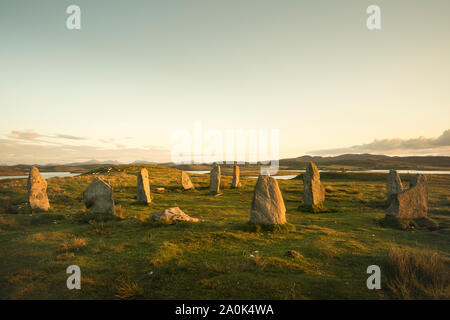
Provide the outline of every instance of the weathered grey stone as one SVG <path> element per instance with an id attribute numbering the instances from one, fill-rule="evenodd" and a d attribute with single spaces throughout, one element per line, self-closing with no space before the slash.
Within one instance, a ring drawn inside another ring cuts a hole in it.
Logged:
<path id="1" fill-rule="evenodd" d="M 50 206 L 47 194 L 47 183 L 36 167 L 32 167 L 29 173 L 27 185 L 28 193 L 28 200 L 29 204 L 32 209 L 37 209 L 45 211 L 49 210 Z"/>
<path id="2" fill-rule="evenodd" d="M 161 222 L 172 224 L 178 222 L 199 222 L 200 220 L 196 218 L 193 218 L 186 214 L 178 207 L 172 207 L 174 208 L 165 209 L 161 211 L 152 214 L 151 219 L 151 220 Z"/>
<path id="3" fill-rule="evenodd" d="M 325 197 L 325 191 L 323 186 L 320 181 L 320 175 L 318 170 L 316 166 L 313 162 L 310 162 L 307 167 L 304 175 L 303 176 L 303 205 L 310 206 L 319 207 L 323 206 L 323 204 Z"/>
<path id="4" fill-rule="evenodd" d="M 189 175 L 186 172 L 182 171 L 181 172 L 181 179 L 180 177 L 181 183 L 180 181 L 183 190 L 187 190 L 194 189 L 194 186 L 190 179 Z"/>
<path id="5" fill-rule="evenodd" d="M 219 165 L 215 165 L 211 171 L 210 174 L 210 189 L 209 189 L 212 194 L 219 194 L 220 192 L 220 185 L 221 173 L 221 169 Z"/>
<path id="6" fill-rule="evenodd" d="M 254 191 L 253 196 L 250 213 L 250 222 L 257 224 L 286 224 L 286 218 L 285 214 L 286 210 L 282 195 L 278 185 L 277 180 L 267 175 L 259 175 Z"/>
<path id="7" fill-rule="evenodd" d="M 241 187 L 240 178 L 240 169 L 238 165 L 234 165 L 233 168 L 233 176 L 232 183 L 231 187 L 233 188 L 237 188 Z"/>
<path id="8" fill-rule="evenodd" d="M 427 216 L 428 212 L 428 195 L 427 184 L 426 179 L 424 175 L 419 174 L 414 177 L 409 189 L 403 191 L 397 194 L 394 194 L 391 203 L 387 210 L 386 214 L 392 216 L 399 218 L 418 218 Z"/>
<path id="9" fill-rule="evenodd" d="M 146 203 L 151 203 L 151 199 L 150 186 L 148 177 L 148 173 L 147 169 L 143 168 L 142 168 L 138 174 L 137 181 L 137 202 Z"/>
<path id="10" fill-rule="evenodd" d="M 390 204 L 395 195 L 403 191 L 403 186 L 399 175 L 397 171 L 395 170 L 390 170 L 387 181 L 386 186 L 386 190 L 387 200 L 388 204 Z"/>
<path id="11" fill-rule="evenodd" d="M 115 214 L 115 209 L 113 197 L 113 189 L 109 182 L 101 178 L 96 177 L 86 189 L 83 194 L 83 199 L 86 206 L 90 211 L 92 213 L 106 213 Z"/>

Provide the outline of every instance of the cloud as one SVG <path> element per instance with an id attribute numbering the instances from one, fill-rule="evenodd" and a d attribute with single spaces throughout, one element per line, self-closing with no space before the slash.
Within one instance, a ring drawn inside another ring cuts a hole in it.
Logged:
<path id="1" fill-rule="evenodd" d="M 47 135 L 43 135 L 33 130 L 19 131 L 16 130 L 11 132 L 8 136 L 9 139 L 37 142 L 50 142 L 44 139 L 58 139 L 79 140 L 86 140 L 86 138 L 74 136 L 72 135 L 63 134 Z"/>
<path id="2" fill-rule="evenodd" d="M 86 145 L 70 145 L 58 144 L 60 145 L 30 143 L 8 139 L 0 139 L 0 163 L 5 165 L 22 164 L 48 164 L 53 163 L 58 164 L 96 160 L 101 161 L 114 160 L 125 163 L 129 163 L 139 159 L 158 162 L 167 162 L 170 158 L 170 151 L 167 149 L 155 147 L 138 148 L 132 147 L 122 146 L 122 148 L 104 148 Z"/>
<path id="3" fill-rule="evenodd" d="M 33 130 L 28 130 L 26 131 L 12 131 L 8 138 L 13 139 L 29 141 L 37 141 L 39 137 L 45 137 L 38 133 Z"/>
<path id="4" fill-rule="evenodd" d="M 450 155 L 450 129 L 445 131 L 444 131 L 442 135 L 436 138 L 429 138 L 421 137 L 410 139 L 401 139 L 397 138 L 393 139 L 377 139 L 372 142 L 367 144 L 357 145 L 349 147 L 311 151 L 307 154 L 316 155 L 334 155 L 350 153 L 371 153 L 394 154 L 425 154 L 446 155 Z"/>
<path id="5" fill-rule="evenodd" d="M 27 130 L 25 131 L 13 131 L 5 138 L 0 138 L 0 163 L 8 165 L 17 164 L 40 164 L 81 162 L 91 160 L 105 161 L 110 160 L 114 160 L 126 163 L 141 159 L 157 162 L 165 162 L 170 160 L 170 150 L 152 146 L 141 147 L 130 147 L 126 144 L 115 143 L 117 145 L 99 146 L 85 144 L 77 144 L 76 141 L 88 140 L 86 138 L 64 134 L 47 135 L 41 134 L 33 130 Z M 113 139 L 101 139 L 109 143 L 116 141 Z"/>
<path id="6" fill-rule="evenodd" d="M 63 134 L 57 134 L 53 137 L 60 139 L 77 140 L 86 140 L 86 138 Z"/>

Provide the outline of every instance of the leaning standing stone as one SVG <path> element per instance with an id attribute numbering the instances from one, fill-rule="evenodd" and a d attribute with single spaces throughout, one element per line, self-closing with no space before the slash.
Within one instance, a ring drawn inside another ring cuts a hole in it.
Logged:
<path id="1" fill-rule="evenodd" d="M 28 200 L 29 204 L 32 209 L 40 209 L 38 210 L 48 211 L 50 206 L 46 190 L 47 190 L 47 183 L 36 167 L 32 167 L 29 174 L 28 179 L 27 185 L 28 193 Z"/>
<path id="2" fill-rule="evenodd" d="M 235 165 L 234 164 L 233 171 L 233 176 L 232 183 L 231 187 L 234 188 L 239 188 L 241 186 L 240 179 L 240 170 L 239 166 Z"/>
<path id="3" fill-rule="evenodd" d="M 194 188 L 194 186 L 189 176 L 186 172 L 182 171 L 181 172 L 181 183 L 180 181 L 183 190 L 195 189 Z"/>
<path id="4" fill-rule="evenodd" d="M 145 203 L 149 204 L 151 201 L 150 186 L 149 184 L 148 173 L 147 169 L 143 168 L 142 168 L 139 173 L 137 179 L 137 202 Z"/>
<path id="5" fill-rule="evenodd" d="M 390 170 L 386 185 L 386 190 L 387 200 L 388 204 L 390 204 L 395 195 L 403 191 L 403 186 L 399 175 L 397 171 L 395 170 Z"/>
<path id="6" fill-rule="evenodd" d="M 219 194 L 220 192 L 220 185 L 221 173 L 221 169 L 219 165 L 215 165 L 211 171 L 210 174 L 210 192 L 214 194 Z"/>
<path id="7" fill-rule="evenodd" d="M 109 182 L 101 178 L 96 177 L 86 189 L 83 194 L 83 199 L 86 206 L 90 211 L 92 213 L 106 213 L 115 214 L 115 209 L 113 197 L 113 189 Z"/>
<path id="8" fill-rule="evenodd" d="M 427 184 L 426 179 L 424 175 L 419 174 L 415 176 L 411 184 L 410 188 L 399 193 L 394 195 L 389 207 L 388 208 L 386 214 L 392 216 L 399 218 L 417 218 L 426 217 L 428 212 L 428 195 Z"/>
<path id="9" fill-rule="evenodd" d="M 304 175 L 303 176 L 303 187 L 304 185 L 303 194 L 303 205 L 315 207 L 319 207 L 323 206 L 323 204 L 325 197 L 325 191 L 323 186 L 320 181 L 320 175 L 318 170 L 316 166 L 313 162 L 310 162 L 307 167 Z"/>
<path id="10" fill-rule="evenodd" d="M 283 224 L 287 223 L 285 214 L 286 210 L 280 189 L 276 180 L 268 175 L 259 175 L 254 191 L 250 213 L 250 222 L 257 224 Z"/>

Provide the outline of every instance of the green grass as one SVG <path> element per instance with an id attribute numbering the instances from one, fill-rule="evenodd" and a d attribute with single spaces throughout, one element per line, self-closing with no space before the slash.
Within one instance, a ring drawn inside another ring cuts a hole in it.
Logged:
<path id="1" fill-rule="evenodd" d="M 439 230 L 431 231 L 425 227 L 404 231 L 380 224 L 385 215 L 385 175 L 335 174 L 322 178 L 326 188 L 325 212 L 313 213 L 301 208 L 302 180 L 278 180 L 287 209 L 288 226 L 271 228 L 248 224 L 252 194 L 256 179 L 241 177 L 242 189 L 230 189 L 231 177 L 222 177 L 222 195 L 216 197 L 209 195 L 209 175 L 190 175 L 197 190 L 181 191 L 178 186 L 180 173 L 177 169 L 148 165 L 151 188 L 166 187 L 165 193 L 152 193 L 153 201 L 149 206 L 135 203 L 136 176 L 141 166 L 117 166 L 111 170 L 99 169 L 79 177 L 48 179 L 48 194 L 51 205 L 51 212 L 32 214 L 26 206 L 26 180 L 0 180 L 0 299 L 379 299 L 450 298 L 442 284 L 446 281 L 441 272 L 429 271 L 434 276 L 422 276 L 424 263 L 409 263 L 406 269 L 391 253 L 391 247 L 400 247 L 412 255 L 424 255 L 437 258 L 436 270 L 449 271 L 450 249 L 450 176 L 433 176 L 430 182 L 430 218 L 439 224 Z M 115 201 L 119 208 L 116 217 L 92 215 L 83 207 L 82 192 L 95 176 L 105 177 L 113 185 Z M 156 224 L 145 221 L 154 212 L 176 205 L 190 216 L 204 220 L 198 223 Z M 82 274 L 81 290 L 67 290 L 66 285 L 66 267 L 74 264 L 80 266 Z M 382 268 L 382 290 L 367 290 L 367 267 L 374 264 Z M 407 270 L 418 281 L 406 281 L 399 270 Z"/>

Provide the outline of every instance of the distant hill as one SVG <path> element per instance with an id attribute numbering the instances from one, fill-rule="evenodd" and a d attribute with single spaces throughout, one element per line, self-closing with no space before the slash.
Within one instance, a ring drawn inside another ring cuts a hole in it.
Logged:
<path id="1" fill-rule="evenodd" d="M 281 169 L 304 169 L 308 163 L 312 161 L 322 168 L 341 170 L 385 169 L 403 169 L 450 170 L 450 157 L 444 156 L 414 156 L 404 157 L 367 154 L 346 154 L 332 157 L 311 156 L 307 155 L 295 158 L 280 159 L 279 165 Z M 177 168 L 183 170 L 209 170 L 212 166 L 203 164 L 181 165 L 176 165 L 172 163 L 166 163 L 162 165 Z M 245 163 L 247 164 L 239 166 L 243 169 L 254 169 L 259 167 L 259 165 Z M 223 166 L 228 168 L 228 165 Z"/>
<path id="2" fill-rule="evenodd" d="M 132 165 L 153 165 L 160 164 L 156 162 L 152 162 L 141 160 L 137 160 L 129 164 Z"/>
<path id="3" fill-rule="evenodd" d="M 310 156 L 307 155 L 295 158 L 285 159 L 280 160 L 280 166 L 285 167 L 292 168 L 301 166 L 305 166 L 308 162 L 312 161 L 321 166 L 334 167 L 338 168 L 340 166 L 344 168 L 348 167 L 364 169 L 387 169 L 391 168 L 402 169 L 450 169 L 450 157 L 446 156 L 409 156 L 405 157 L 367 154 L 346 154 L 332 157 Z"/>
<path id="4" fill-rule="evenodd" d="M 405 169 L 450 170 L 450 156 L 412 156 L 404 157 L 367 154 L 345 154 L 332 157 L 311 156 L 307 155 L 295 158 L 281 159 L 279 163 L 281 169 L 304 169 L 309 161 L 314 161 L 319 167 L 338 170 L 386 169 Z M 123 163 L 114 160 L 104 161 L 91 160 L 84 162 L 79 162 L 63 164 L 36 165 L 41 172 L 63 172 L 82 173 L 102 167 L 119 165 Z M 142 160 L 137 160 L 130 164 L 135 165 L 150 165 L 158 164 L 163 166 L 177 168 L 183 170 L 209 170 L 212 166 L 204 164 L 178 165 L 171 163 L 159 163 Z M 0 166 L 0 176 L 27 175 L 32 165 L 19 164 L 11 166 Z M 240 165 L 242 169 L 250 170 L 257 169 L 260 165 L 248 164 Z M 224 165 L 224 168 L 232 166 Z"/>
<path id="5" fill-rule="evenodd" d="M 113 160 L 102 161 L 94 160 L 89 160 L 89 161 L 64 164 L 66 166 L 75 166 L 94 165 L 118 165 L 122 164 L 121 162 Z"/>

